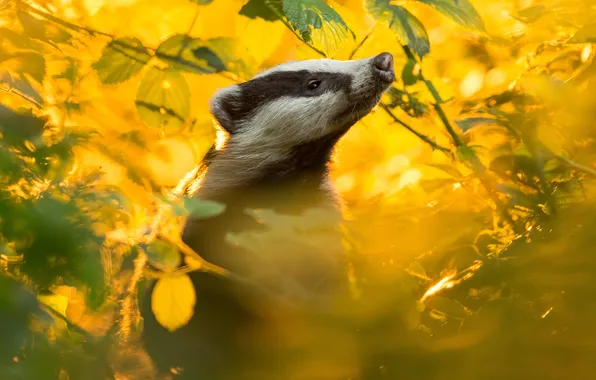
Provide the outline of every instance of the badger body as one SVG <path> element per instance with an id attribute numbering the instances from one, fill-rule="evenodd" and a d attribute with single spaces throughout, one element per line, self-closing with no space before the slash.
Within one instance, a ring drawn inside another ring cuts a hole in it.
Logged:
<path id="1" fill-rule="evenodd" d="M 182 240 L 208 261 L 250 280 L 251 284 L 202 272 L 189 273 L 197 294 L 194 316 L 187 325 L 172 333 L 160 326 L 152 313 L 150 296 L 142 303 L 141 312 L 144 319 L 143 340 L 147 351 L 162 372 L 173 369 L 184 379 L 232 380 L 333 379 L 353 377 L 357 371 L 349 367 L 354 358 L 349 339 L 333 328 L 332 305 L 345 294 L 344 268 L 340 250 L 340 235 L 335 235 L 323 245 L 308 251 L 291 245 L 275 247 L 270 253 L 256 254 L 232 243 L 226 238 L 229 234 L 265 230 L 257 217 L 246 210 L 272 210 L 279 214 L 299 217 L 309 210 L 318 209 L 339 217 L 338 200 L 328 179 L 328 166 L 335 144 L 355 123 L 371 111 L 394 79 L 392 56 L 387 52 L 370 58 L 350 61 L 323 59 L 288 62 L 263 72 L 246 82 L 221 89 L 211 99 L 211 113 L 229 136 L 224 145 L 209 152 L 205 160 L 206 171 L 193 197 L 223 202 L 226 206 L 225 212 L 215 218 L 203 219 L 188 218 L 184 228 Z"/>

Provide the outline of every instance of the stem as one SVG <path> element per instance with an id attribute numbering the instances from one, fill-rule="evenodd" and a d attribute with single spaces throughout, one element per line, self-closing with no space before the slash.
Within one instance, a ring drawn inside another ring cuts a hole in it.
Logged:
<path id="1" fill-rule="evenodd" d="M 348 60 L 352 60 L 355 55 L 357 52 L 372 35 L 376 27 L 376 24 L 373 28 L 363 39 L 354 49 L 349 56 Z"/>
<path id="2" fill-rule="evenodd" d="M 596 176 L 596 170 L 593 169 L 582 164 L 577 163 L 562 156 L 558 155 L 555 156 L 560 160 L 564 162 L 571 167 L 587 174 L 589 174 L 593 176 Z"/>
<path id="3" fill-rule="evenodd" d="M 323 57 L 327 57 L 327 55 L 323 52 L 304 40 L 291 26 L 283 17 L 278 15 L 280 20 L 295 36 L 307 46 L 317 53 Z"/>
<path id="4" fill-rule="evenodd" d="M 401 120 L 389 109 L 387 105 L 381 103 L 380 105 L 394 121 L 401 125 L 414 134 L 419 138 L 428 144 L 434 149 L 442 151 L 446 153 L 450 153 L 451 151 L 449 148 L 439 145 L 433 141 L 427 136 L 417 131 L 407 124 Z"/>
<path id="5" fill-rule="evenodd" d="M 441 105 L 443 101 L 439 94 L 434 85 L 431 81 L 426 79 L 421 71 L 419 75 L 420 80 L 422 80 L 435 100 L 434 108 L 438 114 L 445 127 L 452 138 L 456 147 L 463 145 L 460 138 L 456 132 L 453 128 Z M 402 45 L 402 48 L 409 59 L 414 61 L 418 61 L 415 55 L 407 45 Z"/>

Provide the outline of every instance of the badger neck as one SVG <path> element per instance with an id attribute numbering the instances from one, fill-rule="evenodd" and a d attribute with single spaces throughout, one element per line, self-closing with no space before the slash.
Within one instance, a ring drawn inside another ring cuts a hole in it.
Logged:
<path id="1" fill-rule="evenodd" d="M 255 146 L 236 144 L 233 140 L 225 147 L 218 151 L 211 151 L 208 158 L 207 171 L 197 195 L 202 198 L 216 199 L 233 195 L 243 197 L 250 197 L 276 199 L 283 202 L 297 201 L 308 204 L 334 203 L 336 199 L 329 182 L 329 164 L 334 147 L 343 134 L 339 132 L 319 139 L 285 148 L 275 147 L 270 149 L 266 146 Z"/>

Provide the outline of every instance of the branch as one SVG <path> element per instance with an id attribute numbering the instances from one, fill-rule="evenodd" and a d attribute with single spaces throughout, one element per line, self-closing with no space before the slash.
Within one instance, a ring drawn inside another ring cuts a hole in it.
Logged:
<path id="1" fill-rule="evenodd" d="M 429 91 L 435 100 L 435 102 L 433 105 L 445 127 L 452 138 L 456 147 L 463 145 L 461 140 L 449 121 L 441 105 L 443 101 L 439 94 L 434 85 L 431 81 L 426 79 L 421 70 L 419 77 L 426 85 Z M 407 45 L 401 45 L 405 53 L 410 60 L 417 61 L 415 55 Z"/>
<path id="2" fill-rule="evenodd" d="M 582 164 L 577 163 L 560 155 L 555 155 L 557 159 L 561 160 L 562 161 L 571 167 L 587 174 L 589 174 L 593 176 L 596 176 L 596 170 L 593 169 Z"/>
<path id="3" fill-rule="evenodd" d="M 433 148 L 447 153 L 451 153 L 450 149 L 437 144 L 427 136 L 417 131 L 407 124 L 401 120 L 391 111 L 387 105 L 381 103 L 380 105 L 394 121 L 401 125 L 408 130 L 414 134 L 419 138 L 428 144 Z"/>

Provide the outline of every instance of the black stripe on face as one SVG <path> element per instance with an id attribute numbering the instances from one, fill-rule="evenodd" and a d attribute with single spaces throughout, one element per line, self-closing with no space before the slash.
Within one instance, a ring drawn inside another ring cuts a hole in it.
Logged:
<path id="1" fill-rule="evenodd" d="M 311 72 L 307 70 L 299 71 L 275 72 L 248 81 L 239 85 L 240 94 L 231 95 L 235 98 L 228 101 L 223 100 L 229 115 L 233 121 L 237 121 L 247 118 L 251 112 L 261 106 L 281 97 L 316 97 L 327 91 L 331 91 L 335 92 L 344 91 L 348 94 L 352 81 L 352 77 L 348 74 L 344 74 L 324 72 Z M 318 87 L 313 90 L 309 89 L 309 83 L 314 80 L 321 81 Z"/>

